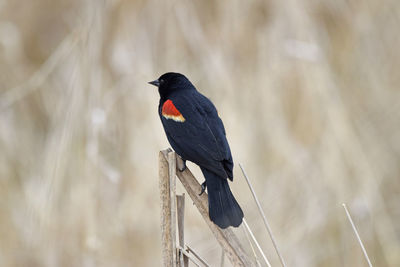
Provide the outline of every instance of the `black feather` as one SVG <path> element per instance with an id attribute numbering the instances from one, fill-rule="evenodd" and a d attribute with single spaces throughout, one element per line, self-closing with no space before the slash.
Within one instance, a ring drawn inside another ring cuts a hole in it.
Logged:
<path id="1" fill-rule="evenodd" d="M 209 206 L 209 215 L 211 220 L 221 228 L 224 229 L 230 226 L 238 227 L 241 223 L 243 218 L 243 212 L 233 195 L 230 189 L 227 179 L 221 179 L 215 174 L 211 172 L 204 168 L 201 168 L 206 180 L 208 196 Z"/>

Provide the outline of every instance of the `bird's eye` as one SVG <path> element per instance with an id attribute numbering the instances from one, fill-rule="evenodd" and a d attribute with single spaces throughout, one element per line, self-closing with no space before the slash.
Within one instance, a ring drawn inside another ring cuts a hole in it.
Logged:
<path id="1" fill-rule="evenodd" d="M 159 80 L 160 85 L 162 85 L 164 82 L 164 80 L 162 79 Z"/>

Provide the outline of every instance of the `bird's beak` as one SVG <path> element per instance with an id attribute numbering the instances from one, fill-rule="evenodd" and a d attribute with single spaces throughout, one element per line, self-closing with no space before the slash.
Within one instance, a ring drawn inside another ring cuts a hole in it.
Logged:
<path id="1" fill-rule="evenodd" d="M 150 82 L 148 82 L 148 83 L 157 87 L 161 86 L 160 85 L 160 83 L 158 79 Z"/>

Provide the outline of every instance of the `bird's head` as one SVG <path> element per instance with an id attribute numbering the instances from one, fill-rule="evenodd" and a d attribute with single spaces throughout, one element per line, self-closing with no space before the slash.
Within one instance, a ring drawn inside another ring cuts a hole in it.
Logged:
<path id="1" fill-rule="evenodd" d="M 188 79 L 183 75 L 179 73 L 169 72 L 162 75 L 157 79 L 153 81 L 149 82 L 149 84 L 151 84 L 157 87 L 161 98 L 166 98 L 172 93 L 176 91 L 192 89 L 194 89 L 194 87 Z"/>

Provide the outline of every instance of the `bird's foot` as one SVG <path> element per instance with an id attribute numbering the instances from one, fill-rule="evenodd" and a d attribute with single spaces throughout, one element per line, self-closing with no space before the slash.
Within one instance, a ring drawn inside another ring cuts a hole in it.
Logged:
<path id="1" fill-rule="evenodd" d="M 187 167 L 186 166 L 186 160 L 182 158 L 180 158 L 181 160 L 179 161 L 178 159 L 178 170 L 181 172 L 185 171 Z"/>
<path id="2" fill-rule="evenodd" d="M 206 186 L 206 181 L 204 181 L 201 185 L 201 191 L 199 195 L 200 196 L 205 192 L 207 185 Z"/>

